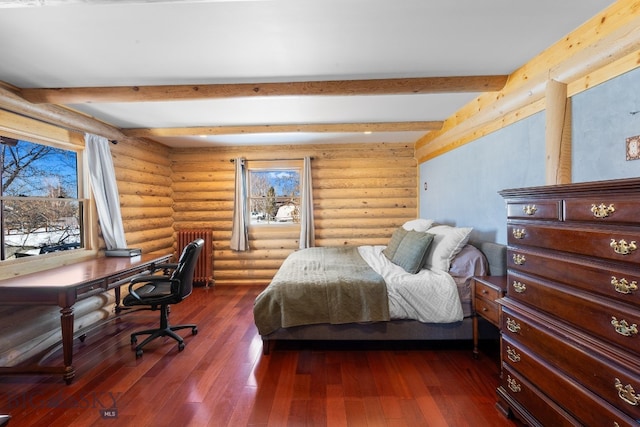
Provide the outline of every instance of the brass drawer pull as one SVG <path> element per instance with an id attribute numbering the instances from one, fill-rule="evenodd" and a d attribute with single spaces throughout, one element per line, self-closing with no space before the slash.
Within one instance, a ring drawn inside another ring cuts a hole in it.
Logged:
<path id="1" fill-rule="evenodd" d="M 508 317 L 506 321 L 507 325 L 507 329 L 512 332 L 515 333 L 519 333 L 521 326 L 515 321 L 509 318 Z"/>
<path id="2" fill-rule="evenodd" d="M 615 209 L 613 203 L 608 206 L 602 203 L 601 204 L 597 206 L 593 203 L 590 210 L 593 213 L 594 217 L 599 218 L 605 218 L 614 213 Z"/>
<path id="3" fill-rule="evenodd" d="M 520 229 L 514 228 L 512 232 L 514 238 L 519 239 L 524 239 L 524 238 L 526 235 L 526 231 L 523 227 L 523 229 Z"/>
<path id="4" fill-rule="evenodd" d="M 526 285 L 518 281 L 514 281 L 512 285 L 516 293 L 524 293 L 526 290 Z"/>
<path id="5" fill-rule="evenodd" d="M 527 205 L 523 207 L 523 210 L 524 214 L 531 216 L 534 215 L 537 210 L 536 206 L 534 205 Z"/>
<path id="6" fill-rule="evenodd" d="M 623 278 L 619 280 L 614 276 L 611 277 L 611 283 L 614 287 L 615 291 L 622 294 L 630 294 L 638 290 L 637 282 L 633 280 L 630 284 L 627 279 Z"/>
<path id="7" fill-rule="evenodd" d="M 526 259 L 524 255 L 518 254 L 514 254 L 512 258 L 513 258 L 513 262 L 517 265 L 524 265 L 526 261 Z"/>
<path id="8" fill-rule="evenodd" d="M 513 349 L 509 346 L 507 346 L 507 355 L 508 359 L 515 363 L 516 363 L 520 362 L 521 358 L 520 354 L 519 354 Z"/>
<path id="9" fill-rule="evenodd" d="M 623 386 L 622 382 L 617 378 L 615 378 L 615 387 L 618 392 L 620 399 L 633 406 L 638 406 L 640 403 L 640 395 L 636 394 L 634 388 L 629 384 Z"/>
<path id="10" fill-rule="evenodd" d="M 637 249 L 636 241 L 632 241 L 628 244 L 623 238 L 619 242 L 612 238 L 610 245 L 614 250 L 618 254 L 623 255 L 627 255 L 631 253 Z"/>
<path id="11" fill-rule="evenodd" d="M 509 374 L 507 379 L 508 387 L 515 393 L 517 393 L 521 391 L 521 385 L 517 383 L 517 381 L 516 380 L 511 378 Z"/>
<path id="12" fill-rule="evenodd" d="M 614 326 L 616 332 L 621 335 L 629 337 L 638 334 L 637 324 L 630 324 L 625 320 L 618 321 L 616 317 L 612 316 L 611 324 Z"/>

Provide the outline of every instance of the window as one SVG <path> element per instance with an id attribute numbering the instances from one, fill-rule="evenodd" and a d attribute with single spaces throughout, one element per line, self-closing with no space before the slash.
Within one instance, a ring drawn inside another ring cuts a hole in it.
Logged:
<path id="1" fill-rule="evenodd" d="M 73 250 L 83 248 L 83 221 L 84 199 L 80 198 L 81 194 L 78 177 L 78 152 L 60 147 L 0 136 L 0 254 L 0 260 L 9 260 L 24 257 L 33 257 L 55 252 Z"/>
<path id="2" fill-rule="evenodd" d="M 300 199 L 300 172 L 303 164 L 298 161 L 250 161 L 247 166 L 248 174 L 248 207 L 250 211 L 250 225 L 266 224 L 271 225 L 285 225 L 298 224 L 300 217 L 299 211 Z"/>

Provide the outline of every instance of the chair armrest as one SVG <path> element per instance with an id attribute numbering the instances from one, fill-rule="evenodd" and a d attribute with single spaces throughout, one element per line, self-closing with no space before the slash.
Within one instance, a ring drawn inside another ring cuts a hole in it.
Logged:
<path id="1" fill-rule="evenodd" d="M 138 300 L 142 302 L 142 298 L 135 292 L 134 285 L 141 283 L 145 284 L 152 283 L 161 283 L 161 282 L 174 284 L 179 282 L 179 281 L 163 275 L 140 275 L 132 278 L 128 288 L 129 294 Z"/>
<path id="2" fill-rule="evenodd" d="M 148 282 L 167 282 L 171 281 L 169 276 L 161 275 L 139 275 L 131 278 L 129 288 L 130 288 L 135 284 L 143 282 L 147 283 Z"/>
<path id="3" fill-rule="evenodd" d="M 166 270 L 164 271 L 170 270 L 174 270 L 178 267 L 179 263 L 160 263 L 158 264 L 154 264 L 153 267 L 153 272 L 161 270 Z"/>

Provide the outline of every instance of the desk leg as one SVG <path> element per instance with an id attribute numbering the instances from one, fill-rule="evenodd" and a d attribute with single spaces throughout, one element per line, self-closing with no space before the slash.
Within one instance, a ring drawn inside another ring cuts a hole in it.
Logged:
<path id="1" fill-rule="evenodd" d="M 61 309 L 61 322 L 62 342 L 63 350 L 64 370 L 63 377 L 66 383 L 70 384 L 75 375 L 75 369 L 72 364 L 73 354 L 73 343 L 74 321 L 74 315 L 72 307 L 65 307 Z"/>
<path id="2" fill-rule="evenodd" d="M 115 303 L 114 310 L 117 315 L 122 309 L 121 302 L 121 289 L 119 286 L 114 288 Z"/>

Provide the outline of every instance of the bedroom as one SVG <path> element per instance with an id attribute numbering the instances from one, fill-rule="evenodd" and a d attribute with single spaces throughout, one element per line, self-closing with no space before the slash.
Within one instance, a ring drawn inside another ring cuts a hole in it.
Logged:
<path id="1" fill-rule="evenodd" d="M 296 233 L 268 232 L 254 238 L 255 249 L 245 254 L 233 254 L 228 248 L 230 207 L 232 203 L 232 165 L 228 160 L 241 155 L 250 159 L 314 157 L 321 202 L 316 218 L 318 244 L 386 244 L 394 228 L 415 217 L 435 218 L 448 223 L 473 226 L 477 237 L 502 243 L 506 242 L 503 202 L 497 193 L 500 189 L 542 184 L 545 180 L 544 138 L 545 118 L 542 101 L 531 107 L 524 107 L 508 114 L 507 126 L 495 132 L 501 125 L 491 122 L 475 134 L 483 136 L 457 149 L 425 160 L 426 143 L 419 143 L 415 152 L 413 143 L 342 144 L 327 146 L 320 144 L 309 146 L 227 147 L 195 150 L 167 147 L 142 141 L 111 146 L 119 182 L 125 227 L 129 244 L 147 251 L 174 250 L 174 229 L 208 226 L 214 230 L 213 268 L 216 285 L 253 283 L 266 284 L 277 269 L 285 255 L 296 248 Z M 637 45 L 628 54 L 613 58 L 597 72 L 590 73 L 575 82 L 575 87 L 596 86 L 588 91 L 575 90 L 573 129 L 573 178 L 574 182 L 639 176 L 638 163 L 622 159 L 625 138 L 638 134 L 637 94 L 624 88 L 634 87 L 638 83 Z M 33 131 L 51 132 L 51 127 L 3 114 L 3 124 Z M 446 135 L 439 140 L 444 144 L 467 142 L 464 137 L 448 140 Z M 633 2 L 618 2 L 617 6 L 635 10 Z M 607 117 L 598 116 L 602 105 L 607 105 Z M 469 171 L 475 178 L 471 180 L 456 171 Z M 166 222 L 167 215 L 172 215 L 173 222 Z M 535 112 L 523 120 L 515 120 L 529 114 Z M 599 86 L 593 82 L 609 81 Z"/>

